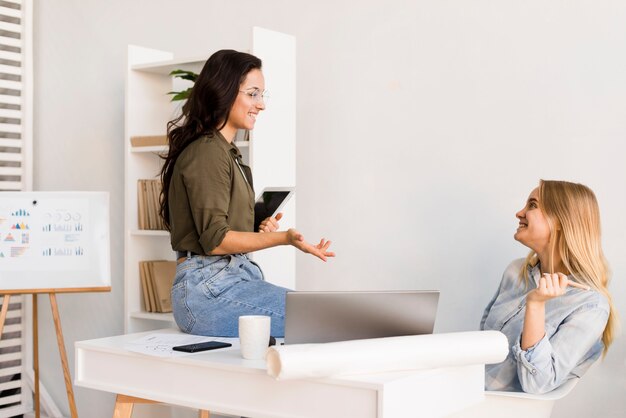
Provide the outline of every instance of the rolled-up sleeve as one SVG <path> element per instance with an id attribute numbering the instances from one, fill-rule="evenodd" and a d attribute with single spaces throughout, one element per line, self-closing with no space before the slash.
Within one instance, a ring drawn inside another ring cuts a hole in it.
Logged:
<path id="1" fill-rule="evenodd" d="M 605 328 L 608 318 L 608 311 L 598 306 L 583 306 L 568 316 L 556 329 L 549 329 L 550 325 L 546 323 L 546 335 L 533 346 L 526 350 L 522 350 L 520 345 L 521 337 L 512 348 L 512 352 L 517 362 L 517 372 L 522 388 L 525 392 L 539 394 L 548 392 L 556 388 L 566 381 L 570 374 L 578 364 L 587 359 L 596 359 L 601 355 L 602 345 L 599 341 Z"/>
<path id="2" fill-rule="evenodd" d="M 183 182 L 187 192 L 191 213 L 200 244 L 207 255 L 220 245 L 226 234 L 230 229 L 228 219 L 232 182 L 232 165 L 228 154 L 223 152 L 209 152 L 201 158 L 191 158 L 182 172 Z"/>

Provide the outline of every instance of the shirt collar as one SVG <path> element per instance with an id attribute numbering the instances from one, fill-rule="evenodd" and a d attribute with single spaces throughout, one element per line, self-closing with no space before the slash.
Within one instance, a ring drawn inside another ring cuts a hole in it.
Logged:
<path id="1" fill-rule="evenodd" d="M 218 142 L 224 149 L 232 154 L 234 158 L 241 162 L 242 155 L 239 149 L 235 144 L 234 141 L 229 143 L 219 131 L 215 130 L 208 134 L 214 137 L 219 140 Z"/>
<path id="2" fill-rule="evenodd" d="M 540 263 L 537 263 L 534 267 L 528 266 L 528 269 L 529 277 L 532 278 L 534 282 L 536 287 L 538 287 L 539 281 L 541 274 Z"/>
<path id="3" fill-rule="evenodd" d="M 529 277 L 531 277 L 535 283 L 536 287 L 538 287 L 539 281 L 541 277 L 541 267 L 539 262 L 533 267 L 529 266 L 527 267 L 528 269 Z M 574 278 L 571 274 L 566 277 L 571 280 Z"/>

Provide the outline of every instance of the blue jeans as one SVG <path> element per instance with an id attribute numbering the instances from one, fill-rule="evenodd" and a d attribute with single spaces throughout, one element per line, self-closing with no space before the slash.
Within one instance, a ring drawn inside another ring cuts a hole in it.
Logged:
<path id="1" fill-rule="evenodd" d="M 178 327 L 184 332 L 198 335 L 232 337 L 238 336 L 238 317 L 242 315 L 265 315 L 271 317 L 271 336 L 284 337 L 285 298 L 288 289 L 265 282 L 261 269 L 244 254 L 233 254 L 222 256 L 193 256 L 177 265 L 176 274 L 171 293 L 173 315 Z"/>

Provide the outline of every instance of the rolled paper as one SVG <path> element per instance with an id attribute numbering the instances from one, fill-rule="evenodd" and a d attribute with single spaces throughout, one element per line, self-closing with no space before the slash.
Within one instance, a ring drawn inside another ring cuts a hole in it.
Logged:
<path id="1" fill-rule="evenodd" d="M 329 376 L 450 367 L 478 364 L 491 364 L 498 363 L 505 359 L 509 352 L 507 338 L 499 331 L 482 331 L 421 335 L 359 340 L 317 344 L 297 344 L 271 347 L 266 354 L 267 373 L 279 380 L 329 377 Z"/>

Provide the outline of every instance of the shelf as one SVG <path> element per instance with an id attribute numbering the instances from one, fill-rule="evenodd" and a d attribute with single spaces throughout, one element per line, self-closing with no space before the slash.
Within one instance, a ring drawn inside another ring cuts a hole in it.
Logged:
<path id="1" fill-rule="evenodd" d="M 134 236 L 156 236 L 169 237 L 170 235 L 169 231 L 163 230 L 133 230 L 129 233 Z"/>
<path id="2" fill-rule="evenodd" d="M 169 75 L 171 71 L 179 69 L 189 70 L 199 74 L 208 57 L 204 57 L 193 57 L 189 59 L 181 59 L 161 61 L 145 64 L 132 65 L 131 70 L 148 72 L 163 75 Z"/>
<path id="3" fill-rule="evenodd" d="M 168 152 L 168 146 L 144 146 L 142 147 L 130 147 L 130 151 L 134 153 L 149 153 L 147 152 L 156 153 L 160 153 L 160 154 Z M 249 141 L 236 141 L 235 144 L 238 148 L 248 148 L 250 143 Z"/>
<path id="4" fill-rule="evenodd" d="M 130 151 L 134 153 L 160 153 L 158 154 L 166 153 L 168 150 L 168 146 L 144 146 L 142 147 L 132 147 L 131 146 Z"/>
<path id="5" fill-rule="evenodd" d="M 133 318 L 142 319 L 147 319 L 156 321 L 169 322 L 174 323 L 173 313 L 156 313 L 140 311 L 138 312 L 134 312 L 129 315 Z"/>

